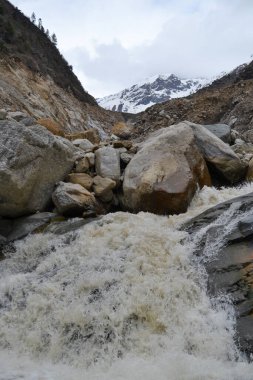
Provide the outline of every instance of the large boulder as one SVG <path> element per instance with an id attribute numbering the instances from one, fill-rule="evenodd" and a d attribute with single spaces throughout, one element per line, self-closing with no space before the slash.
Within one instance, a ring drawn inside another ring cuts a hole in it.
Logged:
<path id="1" fill-rule="evenodd" d="M 195 136 L 195 140 L 198 147 L 205 159 L 213 169 L 214 169 L 228 181 L 233 184 L 245 178 L 247 166 L 244 162 L 243 163 L 230 147 L 206 128 L 204 126 L 185 121 L 183 124 L 187 125 L 192 128 Z"/>
<path id="2" fill-rule="evenodd" d="M 0 121 L 0 216 L 16 217 L 45 209 L 50 201 L 53 190 L 56 183 L 61 180 L 69 173 L 73 166 L 76 158 L 77 149 L 67 140 L 53 135 L 45 128 L 38 125 L 31 127 L 26 127 L 15 121 Z"/>
<path id="3" fill-rule="evenodd" d="M 81 149 L 85 151 L 91 152 L 93 150 L 94 146 L 88 139 L 77 139 L 71 142 L 73 143 L 73 144 Z"/>
<path id="4" fill-rule="evenodd" d="M 192 129 L 184 123 L 178 125 L 165 128 L 151 135 L 149 139 L 141 145 L 140 149 L 127 166 L 124 177 L 122 202 L 126 209 L 133 211 L 147 211 L 162 214 L 171 214 L 185 212 L 194 194 L 198 187 L 211 184 L 209 173 L 204 160 L 197 148 L 194 141 L 194 135 Z"/>

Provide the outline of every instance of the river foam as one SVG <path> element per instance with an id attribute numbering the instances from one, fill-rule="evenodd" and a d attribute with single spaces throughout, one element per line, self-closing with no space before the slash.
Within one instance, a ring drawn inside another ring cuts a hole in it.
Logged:
<path id="1" fill-rule="evenodd" d="M 163 380 L 231 379 L 238 380 L 252 379 L 253 367 L 239 353 L 234 343 L 234 314 L 229 303 L 210 300 L 206 294 L 205 277 L 200 267 L 195 265 L 193 259 L 195 242 L 187 239 L 187 233 L 178 229 L 182 222 L 220 202 L 252 191 L 251 184 L 240 188 L 218 190 L 206 187 L 195 197 L 187 213 L 179 216 L 164 217 L 147 213 L 131 214 L 121 212 L 104 216 L 101 220 L 89 224 L 64 236 L 56 236 L 52 234 L 36 234 L 15 243 L 15 251 L 9 253 L 9 257 L 0 263 L 0 347 L 0 380 L 33 379 L 39 380 L 58 379 L 112 379 L 133 380 L 141 378 Z"/>

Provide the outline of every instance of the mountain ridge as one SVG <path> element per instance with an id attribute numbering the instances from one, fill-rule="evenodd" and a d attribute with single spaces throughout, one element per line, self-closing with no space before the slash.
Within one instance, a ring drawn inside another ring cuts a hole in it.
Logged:
<path id="1" fill-rule="evenodd" d="M 172 99 L 161 104 L 157 104 L 149 108 L 143 112 L 135 116 L 134 123 L 135 125 L 133 137 L 143 139 L 145 135 L 155 130 L 166 127 L 184 120 L 189 120 L 198 124 L 207 124 L 224 123 L 229 125 L 238 132 L 244 141 L 253 143 L 253 125 L 252 110 L 253 88 L 253 61 L 241 65 L 230 72 L 218 78 L 207 86 L 202 88 L 195 93 L 183 98 Z"/>
<path id="2" fill-rule="evenodd" d="M 173 98 L 183 97 L 195 92 L 199 89 L 208 84 L 211 80 L 204 78 L 194 78 L 190 79 L 184 78 L 180 78 L 174 74 L 162 74 L 153 76 L 145 79 L 117 93 L 97 99 L 100 106 L 106 109 L 119 112 L 138 113 L 155 104 L 163 102 Z"/>

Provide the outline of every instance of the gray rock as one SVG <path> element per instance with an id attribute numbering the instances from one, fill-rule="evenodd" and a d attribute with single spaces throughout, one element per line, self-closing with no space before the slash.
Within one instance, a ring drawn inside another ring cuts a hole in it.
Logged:
<path id="1" fill-rule="evenodd" d="M 13 221 L 12 229 L 10 233 L 8 234 L 7 238 L 8 242 L 16 240 L 24 237 L 30 233 L 43 226 L 52 220 L 56 215 L 53 213 L 47 212 L 43 212 L 45 213 L 36 213 L 36 214 L 25 217 L 17 218 L 17 219 Z"/>
<path id="2" fill-rule="evenodd" d="M 234 240 L 243 239 L 252 235 L 253 235 L 253 212 L 252 210 L 252 214 L 244 217 L 240 220 L 236 226 L 236 229 L 230 233 L 228 237 L 230 242 L 231 242 Z"/>
<path id="3" fill-rule="evenodd" d="M 237 323 L 237 333 L 239 340 L 240 344 L 240 348 L 244 351 L 250 353 L 252 352 L 253 342 L 253 317 L 252 315 L 248 315 L 239 319 Z"/>
<path id="4" fill-rule="evenodd" d="M 115 141 L 120 140 L 120 138 L 114 134 L 111 134 L 110 136 L 110 140 Z"/>
<path id="5" fill-rule="evenodd" d="M 235 141 L 236 146 L 237 145 L 241 145 L 245 144 L 245 141 L 239 138 L 236 138 Z"/>
<path id="6" fill-rule="evenodd" d="M 25 117 L 21 119 L 20 122 L 22 124 L 28 127 L 31 126 L 35 125 L 37 124 L 36 120 L 32 117 Z"/>
<path id="7" fill-rule="evenodd" d="M 89 140 L 85 139 L 77 139 L 71 142 L 73 143 L 73 144 L 81 149 L 85 151 L 92 151 L 94 147 L 94 146 Z"/>
<path id="8" fill-rule="evenodd" d="M 229 125 L 225 124 L 214 124 L 210 125 L 202 125 L 206 128 L 212 133 L 219 138 L 224 142 L 228 144 L 232 143 L 231 142 L 231 128 Z"/>
<path id="9" fill-rule="evenodd" d="M 127 151 L 128 150 L 124 147 L 119 147 L 121 148 L 115 148 L 120 155 L 123 153 L 126 153 Z"/>
<path id="10" fill-rule="evenodd" d="M 231 118 L 229 120 L 228 125 L 231 127 L 233 127 L 237 121 L 237 118 L 233 116 L 231 116 Z"/>
<path id="11" fill-rule="evenodd" d="M 19 120 L 26 118 L 28 115 L 26 113 L 18 111 L 14 112 L 8 112 L 8 118 L 13 119 L 17 121 L 21 121 Z"/>
<path id="12" fill-rule="evenodd" d="M 118 182 L 120 178 L 121 173 L 120 172 L 120 158 L 119 154 L 116 149 L 115 149 L 111 147 L 103 147 L 98 149 L 95 153 L 96 163 L 95 163 L 97 175 L 98 175 L 105 178 L 109 178 Z"/>
<path id="13" fill-rule="evenodd" d="M 0 215 L 8 217 L 16 217 L 44 210 L 50 201 L 55 184 L 64 178 L 69 173 L 72 168 L 76 158 L 76 149 L 70 141 L 53 135 L 44 127 L 37 125 L 31 128 L 14 121 L 0 121 Z"/>
<path id="14" fill-rule="evenodd" d="M 64 221 L 51 223 L 47 228 L 46 226 L 45 232 L 48 232 L 59 235 L 68 233 L 69 232 L 74 231 L 88 223 L 88 221 L 82 218 L 74 218 Z"/>
<path id="15" fill-rule="evenodd" d="M 89 167 L 94 167 L 95 165 L 95 154 L 91 152 L 85 154 L 85 159 L 86 157 L 89 163 Z"/>
<path id="16" fill-rule="evenodd" d="M 246 301 L 237 306 L 236 305 L 236 309 L 237 315 L 239 315 L 241 317 L 246 316 L 252 312 L 253 310 L 253 299 Z"/>
<path id="17" fill-rule="evenodd" d="M 7 111 L 4 109 L 0 109 L 0 120 L 5 120 L 7 116 Z"/>
<path id="18" fill-rule="evenodd" d="M 194 133 L 197 146 L 207 162 L 220 174 L 227 180 L 231 183 L 235 183 L 245 178 L 247 167 L 247 165 L 240 160 L 240 159 L 229 146 L 222 141 L 216 136 L 201 125 L 196 124 L 189 122 L 185 122 L 183 123 L 191 127 Z"/>
<path id="19" fill-rule="evenodd" d="M 58 212 L 63 215 L 67 215 L 71 216 L 73 215 L 77 216 L 82 214 L 85 210 L 92 211 L 96 209 L 97 205 L 94 195 L 92 194 L 82 186 L 78 184 L 60 182 L 57 187 L 52 196 L 53 201 L 56 207 Z"/>
<path id="20" fill-rule="evenodd" d="M 122 161 L 123 162 L 126 164 L 128 164 L 134 156 L 134 154 L 128 153 L 121 153 L 120 156 L 120 158 Z"/>

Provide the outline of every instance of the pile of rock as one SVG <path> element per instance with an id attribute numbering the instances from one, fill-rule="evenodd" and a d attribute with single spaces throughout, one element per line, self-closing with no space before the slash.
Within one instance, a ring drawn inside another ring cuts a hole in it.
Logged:
<path id="1" fill-rule="evenodd" d="M 226 142 L 232 141 L 230 130 L 227 126 L 203 126 L 187 122 L 183 122 L 157 131 L 142 143 L 134 144 L 129 140 L 121 140 L 113 134 L 107 141 L 101 141 L 97 129 L 85 131 L 69 136 L 69 140 L 61 136 L 54 121 L 49 123 L 42 119 L 44 125 L 37 124 L 35 120 L 20 112 L 7 112 L 1 110 L 0 117 L 5 120 L 0 120 L 0 218 L 16 218 L 39 212 L 52 212 L 68 217 L 78 216 L 84 218 L 88 218 L 119 209 L 133 212 L 146 211 L 161 214 L 170 214 L 184 212 L 198 188 L 211 185 L 214 177 L 223 178 L 229 185 L 245 179 L 253 152 L 253 147 L 242 148 L 248 153 L 243 155 L 239 149 L 238 141 L 232 148 Z M 218 134 L 224 141 L 214 134 Z"/>
<path id="2" fill-rule="evenodd" d="M 53 201 L 59 213 L 68 216 L 79 215 L 77 216 L 89 217 L 108 212 L 111 209 L 119 206 L 119 202 L 118 193 L 121 191 L 124 169 L 126 165 L 132 158 L 136 150 L 133 146 L 132 142 L 120 140 L 105 142 L 101 142 L 98 144 L 93 144 L 87 139 L 80 139 L 72 140 L 73 145 L 83 152 L 77 160 L 71 173 L 66 177 L 64 182 L 60 182 L 57 186 L 52 196 Z"/>

